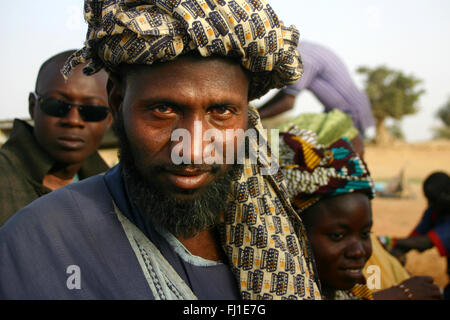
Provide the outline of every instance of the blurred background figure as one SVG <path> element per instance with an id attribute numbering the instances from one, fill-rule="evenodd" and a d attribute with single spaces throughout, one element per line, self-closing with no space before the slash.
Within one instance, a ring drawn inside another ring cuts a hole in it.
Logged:
<path id="1" fill-rule="evenodd" d="M 447 258 L 447 274 L 449 274 L 450 240 L 450 177 L 444 172 L 434 172 L 427 177 L 423 184 L 423 192 L 428 201 L 428 205 L 422 218 L 416 227 L 407 238 L 391 238 L 385 236 L 381 238 L 388 249 L 404 263 L 406 262 L 405 254 L 411 250 L 416 250 L 422 252 L 436 246 L 440 255 Z M 450 299 L 450 286 L 448 283 L 444 290 L 444 299 Z"/>
<path id="2" fill-rule="evenodd" d="M 273 117 L 277 116 L 293 108 L 297 96 L 302 90 L 306 89 L 312 92 L 323 105 L 325 112 L 329 112 L 334 109 L 338 109 L 347 114 L 352 118 L 354 126 L 358 129 L 362 136 L 367 128 L 375 124 L 369 100 L 366 94 L 357 88 L 345 64 L 337 55 L 327 48 L 321 45 L 315 43 L 304 41 L 300 41 L 299 48 L 303 63 L 303 74 L 299 81 L 281 90 L 272 98 L 264 104 L 258 110 L 262 119 L 267 119 L 275 122 L 270 122 L 266 121 L 268 127 L 274 127 L 279 125 Z"/>
<path id="3" fill-rule="evenodd" d="M 45 61 L 38 72 L 35 91 L 29 94 L 29 112 L 35 126 L 15 118 L 13 129 L 9 138 L 0 150 L 0 184 L 2 188 L 0 194 L 0 226 L 17 211 L 41 196 L 71 183 L 106 171 L 108 167 L 97 151 L 104 134 L 111 124 L 112 117 L 109 111 L 106 89 L 107 75 L 104 71 L 90 77 L 81 74 L 83 66 L 78 66 L 71 77 L 66 82 L 60 72 L 64 62 L 74 51 L 67 51 L 58 54 Z"/>

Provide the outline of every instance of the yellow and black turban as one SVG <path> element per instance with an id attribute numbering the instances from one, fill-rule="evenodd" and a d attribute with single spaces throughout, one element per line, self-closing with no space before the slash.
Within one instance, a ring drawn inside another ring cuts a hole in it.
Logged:
<path id="1" fill-rule="evenodd" d="M 216 55 L 238 59 L 245 69 L 249 70 L 252 76 L 249 95 L 250 99 L 259 98 L 272 88 L 279 88 L 293 83 L 299 79 L 302 73 L 302 62 L 297 48 L 299 33 L 295 27 L 285 27 L 266 0 L 105 0 L 85 0 L 84 16 L 88 24 L 87 37 L 84 48 L 73 54 L 68 60 L 62 72 L 65 77 L 69 76 L 72 69 L 82 63 L 89 63 L 83 70 L 87 75 L 94 74 L 102 68 L 112 72 L 119 64 L 152 64 L 156 62 L 170 61 L 193 50 L 205 57 Z"/>

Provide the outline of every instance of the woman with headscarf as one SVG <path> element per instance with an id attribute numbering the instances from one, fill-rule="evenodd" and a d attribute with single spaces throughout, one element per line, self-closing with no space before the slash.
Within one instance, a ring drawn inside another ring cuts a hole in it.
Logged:
<path id="1" fill-rule="evenodd" d="M 373 182 L 365 163 L 354 150 L 348 138 L 354 137 L 351 127 L 345 125 L 346 121 L 339 115 L 331 120 L 318 115 L 321 120 L 304 122 L 303 119 L 296 119 L 286 126 L 291 130 L 281 134 L 280 153 L 280 164 L 286 178 L 289 196 L 294 207 L 301 216 L 306 227 L 316 260 L 318 271 L 323 287 L 323 295 L 329 299 L 419 299 L 440 298 L 439 290 L 428 277 L 410 277 L 397 260 L 387 252 L 370 232 L 371 222 L 371 210 L 370 201 L 374 196 Z M 369 277 L 367 267 L 374 265 L 380 268 L 378 293 L 372 294 L 364 284 Z M 319 136 L 308 130 L 298 128 L 303 123 L 317 131 Z M 314 114 L 308 114 L 307 119 L 314 119 Z M 327 147 L 317 141 L 330 143 Z"/>

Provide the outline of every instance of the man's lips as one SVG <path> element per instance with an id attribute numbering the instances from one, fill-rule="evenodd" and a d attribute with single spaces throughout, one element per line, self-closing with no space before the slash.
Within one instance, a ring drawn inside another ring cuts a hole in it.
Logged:
<path id="1" fill-rule="evenodd" d="M 85 140 L 82 138 L 78 136 L 71 135 L 67 135 L 65 136 L 61 136 L 56 139 L 59 145 L 64 148 L 66 149 L 70 149 L 75 150 L 82 148 L 85 144 Z"/>
<path id="2" fill-rule="evenodd" d="M 195 189 L 199 188 L 203 185 L 209 180 L 211 179 L 211 170 L 206 170 L 190 169 L 186 168 L 181 170 L 172 170 L 166 171 L 167 178 L 172 184 L 178 188 L 183 189 Z"/>

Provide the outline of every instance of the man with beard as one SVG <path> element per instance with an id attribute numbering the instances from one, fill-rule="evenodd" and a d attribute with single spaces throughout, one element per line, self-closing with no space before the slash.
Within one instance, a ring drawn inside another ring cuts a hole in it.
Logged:
<path id="1" fill-rule="evenodd" d="M 93 74 L 103 68 L 109 72 L 108 97 L 115 121 L 114 128 L 120 139 L 120 163 L 105 174 L 61 189 L 35 202 L 19 212 L 0 231 L 0 298 L 50 299 L 320 299 L 313 263 L 301 221 L 289 203 L 281 174 L 267 170 L 271 163 L 270 153 L 264 151 L 265 141 L 257 111 L 247 106 L 250 100 L 261 96 L 272 88 L 284 86 L 297 80 L 301 73 L 301 62 L 297 49 L 298 33 L 294 27 L 285 28 L 266 1 L 159 1 L 149 5 L 147 1 L 87 1 L 85 5 L 85 17 L 89 24 L 86 46 L 67 61 L 63 74 L 69 76 L 72 68 L 86 62 L 85 74 Z M 234 162 L 220 161 L 209 163 L 205 158 L 205 150 L 211 145 L 205 137 L 210 132 L 216 132 L 210 140 L 221 160 L 232 158 Z M 248 129 L 255 131 L 259 140 L 240 140 L 239 135 L 227 135 L 226 132 L 241 132 Z M 238 158 L 240 148 L 248 148 L 248 157 Z M 175 132 L 186 132 L 181 141 L 174 138 Z M 258 150 L 256 161 L 250 156 Z"/>

